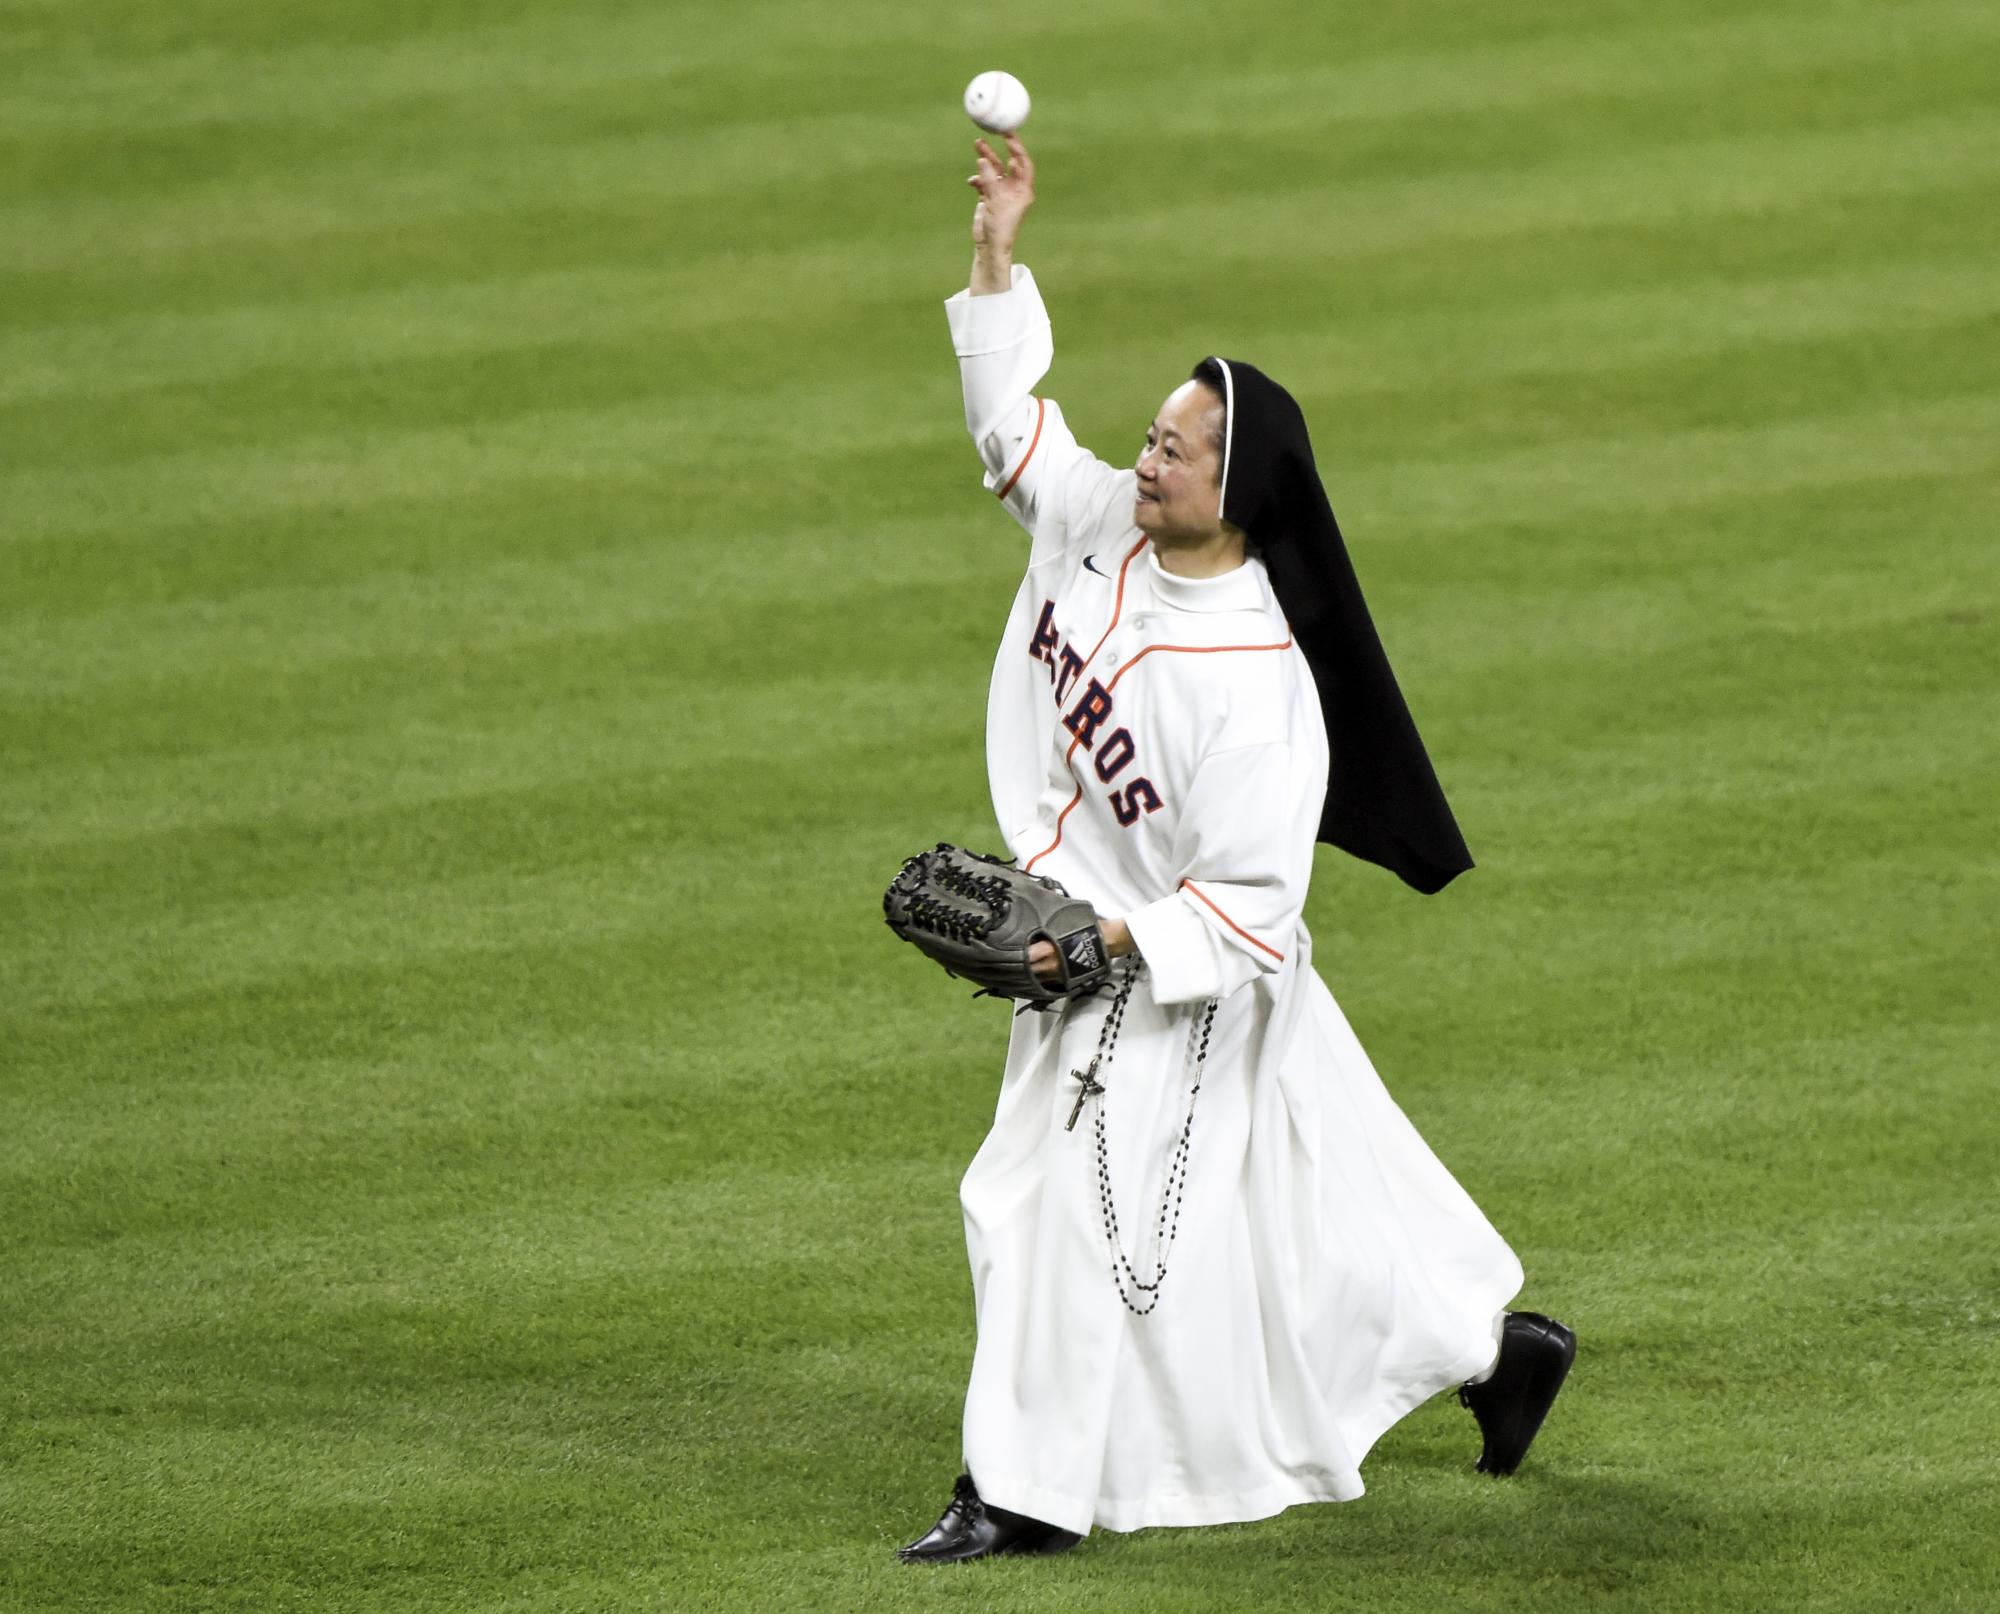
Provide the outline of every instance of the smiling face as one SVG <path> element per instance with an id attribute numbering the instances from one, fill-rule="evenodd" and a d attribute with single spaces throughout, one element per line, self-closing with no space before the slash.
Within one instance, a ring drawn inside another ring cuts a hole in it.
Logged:
<path id="1" fill-rule="evenodd" d="M 1219 509 L 1223 402 L 1201 382 L 1189 380 L 1169 395 L 1147 432 L 1145 444 L 1136 464 L 1137 490 L 1133 522 L 1158 545 L 1185 545 L 1213 539 L 1223 528 Z"/>

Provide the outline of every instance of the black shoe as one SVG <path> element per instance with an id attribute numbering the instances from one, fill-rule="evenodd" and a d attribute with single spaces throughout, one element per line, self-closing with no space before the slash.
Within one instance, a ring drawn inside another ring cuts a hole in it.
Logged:
<path id="1" fill-rule="evenodd" d="M 898 1550 L 902 1561 L 938 1563 L 967 1561 L 993 1555 L 1046 1554 L 1067 1550 L 1081 1540 L 1079 1535 L 1024 1516 L 989 1506 L 982 1501 L 970 1476 L 961 1474 L 956 1481 L 953 1498 L 935 1526 L 920 1539 Z"/>
<path id="2" fill-rule="evenodd" d="M 1489 1379 L 1460 1387 L 1459 1402 L 1474 1413 L 1483 1437 L 1484 1447 L 1477 1471 L 1497 1475 L 1513 1474 L 1525 1456 L 1560 1389 L 1574 1359 L 1576 1343 L 1573 1333 L 1561 1323 L 1535 1313 L 1508 1313 L 1504 1326 L 1498 1362 Z"/>

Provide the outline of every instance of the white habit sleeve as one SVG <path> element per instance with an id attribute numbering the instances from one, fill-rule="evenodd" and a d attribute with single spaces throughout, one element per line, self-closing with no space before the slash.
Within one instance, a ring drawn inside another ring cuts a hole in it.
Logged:
<path id="1" fill-rule="evenodd" d="M 1177 888 L 1171 895 L 1126 915 L 1133 938 L 1151 973 L 1153 997 L 1163 1004 L 1227 996 L 1259 975 L 1279 970 L 1294 947 L 1312 870 L 1313 845 L 1326 781 L 1316 758 L 1283 740 L 1212 752 L 1202 763 L 1177 824 L 1174 852 Z"/>
<path id="2" fill-rule="evenodd" d="M 1010 291 L 975 298 L 967 288 L 946 300 L 945 308 L 961 372 L 966 424 L 985 465 L 984 483 L 1029 533 L 1060 539 L 1086 530 L 1115 501 L 1119 483 L 1129 475 L 1103 463 L 1077 444 L 1057 404 L 1032 393 L 1053 362 L 1052 326 L 1033 276 L 1026 265 L 1014 264 Z"/>

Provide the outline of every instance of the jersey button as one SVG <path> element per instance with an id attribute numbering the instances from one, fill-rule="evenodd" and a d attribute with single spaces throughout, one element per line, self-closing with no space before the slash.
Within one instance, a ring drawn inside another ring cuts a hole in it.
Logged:
<path id="1" fill-rule="evenodd" d="M 1105 657 L 1105 664 L 1107 668 L 1115 668 L 1118 663 L 1118 654 L 1114 651 L 1109 651 Z"/>

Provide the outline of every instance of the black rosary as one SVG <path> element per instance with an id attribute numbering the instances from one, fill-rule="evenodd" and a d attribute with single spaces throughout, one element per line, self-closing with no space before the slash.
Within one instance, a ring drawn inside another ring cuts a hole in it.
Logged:
<path id="1" fill-rule="evenodd" d="M 1097 1170 L 1101 1214 L 1112 1258 L 1111 1272 L 1122 1303 L 1136 1316 L 1146 1316 L 1157 1306 L 1167 1271 L 1167 1259 L 1177 1236 L 1181 1204 L 1187 1179 L 1192 1126 L 1218 1001 L 1210 999 L 1191 1024 L 1184 1070 L 1193 1069 L 1185 1120 L 1168 1171 L 1155 1228 L 1156 1271 L 1152 1281 L 1142 1280 L 1123 1251 L 1110 1180 L 1104 1104 L 1099 1103 L 1094 1114 Z M 1100 1069 L 1107 1069 L 1114 1053 L 1127 1002 L 1145 965 L 1139 962 L 1127 967 L 1101 1028 L 1097 1047 L 1087 1069 L 1071 1072 L 1081 1084 L 1065 1130 L 1073 1130 L 1088 1099 L 1107 1091 L 1097 1079 Z M 1142 1306 L 1132 1297 L 1135 1292 L 1148 1297 Z"/>

